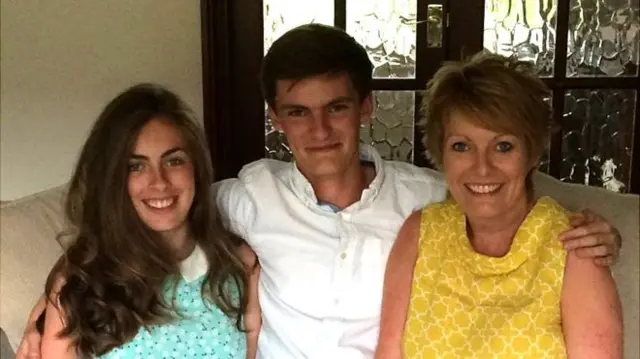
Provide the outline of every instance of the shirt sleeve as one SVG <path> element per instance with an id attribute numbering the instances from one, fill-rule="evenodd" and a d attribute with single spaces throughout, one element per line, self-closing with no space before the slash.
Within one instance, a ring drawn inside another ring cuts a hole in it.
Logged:
<path id="1" fill-rule="evenodd" d="M 212 184 L 212 193 L 214 197 L 217 210 L 226 229 L 248 242 L 250 238 L 252 227 L 256 217 L 256 207 L 251 195 L 245 185 L 238 178 L 233 178 L 220 181 Z"/>

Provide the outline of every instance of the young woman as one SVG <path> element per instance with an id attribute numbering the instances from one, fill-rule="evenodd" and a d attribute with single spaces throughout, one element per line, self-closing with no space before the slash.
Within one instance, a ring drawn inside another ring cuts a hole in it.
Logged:
<path id="1" fill-rule="evenodd" d="M 74 239 L 61 261 L 58 269 L 51 272 L 46 285 L 47 302 L 41 351 L 43 358 L 99 357 L 104 358 L 248 358 L 254 356 L 260 317 L 257 301 L 257 265 L 253 253 L 223 230 L 216 218 L 215 209 L 210 206 L 210 185 L 214 179 L 204 136 L 191 111 L 176 95 L 159 86 L 143 84 L 128 89 L 109 103 L 97 120 L 82 150 L 70 184 L 65 208 Z"/>

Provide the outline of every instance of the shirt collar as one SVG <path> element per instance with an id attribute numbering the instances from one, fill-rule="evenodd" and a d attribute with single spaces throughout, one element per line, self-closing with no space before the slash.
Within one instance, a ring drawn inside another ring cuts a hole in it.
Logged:
<path id="1" fill-rule="evenodd" d="M 384 180 L 384 161 L 378 152 L 372 146 L 365 144 L 360 144 L 360 160 L 363 162 L 368 162 L 373 164 L 375 169 L 375 177 L 367 188 L 363 190 L 360 200 L 344 210 L 350 210 L 371 203 L 375 198 L 380 190 Z M 299 170 L 295 162 L 291 162 L 291 188 L 298 197 L 309 206 L 313 208 L 317 208 L 333 212 L 337 212 L 335 206 L 328 204 L 319 204 L 316 196 L 310 183 L 306 178 Z"/>
<path id="2" fill-rule="evenodd" d="M 181 274 L 183 278 L 187 282 L 191 282 L 201 277 L 207 272 L 208 268 L 208 264 L 207 259 L 203 251 L 200 246 L 196 244 L 195 248 L 189 256 L 181 262 L 179 266 Z"/>

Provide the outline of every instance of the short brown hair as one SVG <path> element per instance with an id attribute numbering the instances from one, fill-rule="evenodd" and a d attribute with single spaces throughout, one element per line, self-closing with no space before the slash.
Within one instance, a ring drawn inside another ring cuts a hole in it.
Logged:
<path id="1" fill-rule="evenodd" d="M 549 94 L 549 89 L 536 75 L 532 63 L 521 61 L 515 58 L 482 52 L 462 61 L 447 62 L 436 72 L 432 79 L 428 82 L 421 107 L 422 117 L 420 124 L 424 131 L 423 141 L 427 156 L 438 168 L 442 168 L 442 158 L 444 127 L 453 111 L 460 111 L 477 120 L 479 125 L 485 128 L 514 135 L 524 141 L 527 156 L 530 161 L 541 155 L 547 144 L 550 130 L 554 128 L 550 107 L 545 99 Z"/>
<path id="2" fill-rule="evenodd" d="M 292 80 L 297 81 L 320 75 L 338 75 L 346 73 L 349 77 L 359 96 L 360 102 L 372 92 L 372 79 L 373 65 L 364 47 L 343 30 L 340 28 L 314 23 L 299 26 L 287 32 L 276 40 L 269 49 L 262 62 L 260 73 L 260 82 L 262 91 L 266 101 L 273 108 L 275 104 L 276 84 L 277 80 Z"/>

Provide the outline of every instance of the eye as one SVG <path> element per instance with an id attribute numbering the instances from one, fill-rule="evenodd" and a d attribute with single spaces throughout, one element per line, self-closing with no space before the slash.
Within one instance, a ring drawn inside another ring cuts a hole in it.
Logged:
<path id="1" fill-rule="evenodd" d="M 336 104 L 331 106 L 330 106 L 328 110 L 329 113 L 335 113 L 347 110 L 348 108 L 349 107 L 345 104 Z"/>
<path id="2" fill-rule="evenodd" d="M 461 142 L 456 142 L 451 145 L 451 149 L 454 151 L 459 152 L 464 152 L 468 150 L 468 146 L 465 143 Z"/>
<path id="3" fill-rule="evenodd" d="M 179 166 L 185 163 L 186 161 L 184 158 L 180 157 L 173 157 L 166 160 L 166 165 L 169 167 L 174 167 Z"/>
<path id="4" fill-rule="evenodd" d="M 498 152 L 505 153 L 510 152 L 513 148 L 514 147 L 512 143 L 505 141 L 501 141 L 496 145 L 496 149 Z"/>
<path id="5" fill-rule="evenodd" d="M 291 110 L 287 112 L 287 116 L 290 117 L 301 117 L 305 115 L 305 111 L 301 109 L 294 109 L 296 110 Z"/>
<path id="6" fill-rule="evenodd" d="M 128 164 L 128 171 L 131 172 L 138 172 L 142 170 L 143 168 L 143 164 L 139 162 L 133 162 Z"/>

